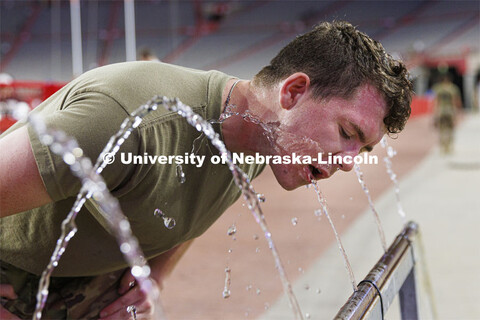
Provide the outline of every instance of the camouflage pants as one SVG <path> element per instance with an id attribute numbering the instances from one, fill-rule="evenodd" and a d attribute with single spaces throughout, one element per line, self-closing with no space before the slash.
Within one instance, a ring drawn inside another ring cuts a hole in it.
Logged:
<path id="1" fill-rule="evenodd" d="M 119 297 L 117 291 L 119 282 L 125 270 L 120 270 L 108 274 L 92 277 L 54 277 L 50 278 L 49 295 L 42 315 L 42 319 L 97 319 L 101 310 Z M 36 295 L 40 277 L 17 268 L 7 263 L 0 261 L 0 283 L 12 285 L 16 294 L 18 295 L 18 299 L 13 300 L 1 299 L 1 303 L 5 309 L 23 319 L 32 319 L 36 304 Z"/>
<path id="2" fill-rule="evenodd" d="M 454 130 L 455 124 L 453 115 L 445 114 L 441 114 L 443 115 L 438 116 L 435 123 L 439 131 L 439 138 L 441 150 L 446 153 L 450 152 L 452 148 L 454 135 Z"/>

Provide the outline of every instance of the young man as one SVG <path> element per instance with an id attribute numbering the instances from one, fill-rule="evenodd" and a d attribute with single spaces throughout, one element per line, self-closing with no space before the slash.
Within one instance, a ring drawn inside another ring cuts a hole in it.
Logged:
<path id="1" fill-rule="evenodd" d="M 240 80 L 216 71 L 205 72 L 160 63 L 140 62 L 111 65 L 88 72 L 70 83 L 34 111 L 43 115 L 48 126 L 59 129 L 76 138 L 87 156 L 95 160 L 111 135 L 115 133 L 126 116 L 155 95 L 177 97 L 206 119 L 218 119 L 227 102 L 237 114 L 250 114 L 246 121 L 242 116 L 231 116 L 216 127 L 228 149 L 233 152 L 278 156 L 297 154 L 314 157 L 318 155 L 354 156 L 363 151 L 369 151 L 387 133 L 396 133 L 402 130 L 410 113 L 411 87 L 404 65 L 388 56 L 381 45 L 345 22 L 321 24 L 293 41 L 250 81 Z M 60 225 L 81 186 L 60 158 L 41 145 L 31 129 L 19 123 L 1 138 L 0 148 L 7 151 L 0 156 L 0 179 L 2 187 L 0 238 L 2 268 L 0 293 L 5 298 L 2 303 L 8 311 L 23 317 L 30 317 L 34 303 L 34 291 L 38 278 L 48 261 L 59 233 Z M 213 165 L 209 159 L 219 153 L 204 139 L 197 139 L 194 153 L 207 158 L 201 166 L 193 164 L 183 165 L 186 181 L 179 183 L 175 164 L 126 164 L 117 160 L 105 169 L 103 175 L 110 191 L 118 200 L 152 268 L 152 277 L 159 286 L 193 238 L 201 234 L 241 195 L 226 165 Z M 51 317 L 129 319 L 126 306 L 135 305 L 138 316 L 148 317 L 154 306 L 136 286 L 130 287 L 131 276 L 115 241 L 94 202 L 89 199 L 77 218 L 78 230 L 55 271 L 45 313 Z M 190 153 L 199 133 L 177 114 L 162 109 L 148 115 L 119 151 L 136 155 L 182 155 Z M 309 183 L 312 179 L 326 179 L 338 170 L 351 171 L 352 165 L 332 165 L 319 162 L 311 164 L 270 164 L 279 184 L 288 191 Z M 157 208 L 177 221 L 175 228 L 167 229 L 153 213 Z M 242 164 L 241 168 L 253 179 L 264 169 L 264 164 Z"/>

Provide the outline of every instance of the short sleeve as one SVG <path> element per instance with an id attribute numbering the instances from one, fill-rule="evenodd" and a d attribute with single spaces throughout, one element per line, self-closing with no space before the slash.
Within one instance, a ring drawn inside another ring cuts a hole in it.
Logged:
<path id="1" fill-rule="evenodd" d="M 55 108 L 44 108 L 39 111 L 48 128 L 64 131 L 69 136 L 75 138 L 84 155 L 89 157 L 93 165 L 112 135 L 119 131 L 121 124 L 128 115 L 124 108 L 112 98 L 102 93 L 96 92 L 84 92 L 75 94 L 66 100 L 64 105 L 54 111 L 46 112 Z M 81 187 L 81 181 L 72 174 L 69 167 L 60 156 L 56 155 L 46 146 L 42 144 L 30 125 L 28 129 L 32 149 L 41 176 L 47 191 L 51 197 L 55 201 L 74 196 L 78 193 Z M 110 191 L 120 188 L 128 179 L 136 168 L 123 164 L 117 160 L 107 166 L 102 174 Z M 138 148 L 138 136 L 136 130 L 123 144 L 120 151 L 127 152 L 136 152 Z"/>

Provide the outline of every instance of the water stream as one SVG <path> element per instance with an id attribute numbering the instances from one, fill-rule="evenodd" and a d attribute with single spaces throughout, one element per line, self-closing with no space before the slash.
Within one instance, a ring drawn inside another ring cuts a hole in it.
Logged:
<path id="1" fill-rule="evenodd" d="M 344 264 L 354 291 L 357 291 L 357 287 L 353 271 L 345 250 L 338 233 L 330 216 L 328 212 L 328 208 L 326 202 L 326 200 L 321 191 L 318 187 L 317 182 L 311 176 L 311 183 L 317 196 L 317 199 L 320 204 L 321 208 L 331 227 L 334 233 L 337 243 L 339 249 L 342 255 Z"/>
<path id="2" fill-rule="evenodd" d="M 376 210 L 372 199 L 368 188 L 366 184 L 363 176 L 363 172 L 361 170 L 359 165 L 355 163 L 354 168 L 355 172 L 357 176 L 357 178 L 363 190 L 367 197 L 370 208 L 373 214 L 379 235 L 382 246 L 385 253 L 388 250 L 386 242 L 385 235 L 380 219 L 378 212 Z"/>
<path id="3" fill-rule="evenodd" d="M 41 117 L 32 112 L 29 116 L 28 121 L 39 137 L 41 142 L 50 147 L 52 152 L 61 156 L 64 161 L 70 168 L 73 174 L 82 181 L 82 187 L 71 210 L 62 224 L 62 231 L 50 260 L 40 279 L 37 295 L 37 303 L 33 319 L 40 319 L 49 293 L 48 289 L 51 275 L 67 247 L 70 240 L 75 234 L 77 230 L 75 219 L 87 199 L 91 199 L 98 204 L 101 213 L 105 218 L 116 237 L 121 251 L 131 268 L 131 272 L 138 282 L 142 290 L 152 295 L 155 302 L 160 294 L 149 278 L 150 269 L 146 262 L 136 239 L 132 234 L 129 222 L 122 212 L 117 199 L 110 194 L 103 179 L 100 174 L 111 158 L 104 155 L 114 155 L 133 130 L 139 125 L 145 115 L 153 109 L 148 104 L 141 107 L 123 122 L 118 133 L 112 136 L 93 167 L 89 158 L 83 156 L 83 151 L 78 145 L 75 139 L 69 137 L 63 132 L 46 127 Z M 157 308 L 158 315 L 164 314 L 161 309 Z"/>
<path id="4" fill-rule="evenodd" d="M 197 114 L 192 111 L 191 108 L 181 102 L 177 99 L 169 99 L 165 97 L 156 97 L 155 100 L 169 110 L 176 112 L 187 120 L 187 122 L 203 133 L 219 151 L 221 156 L 226 162 L 233 176 L 234 181 L 241 191 L 249 209 L 260 226 L 268 243 L 270 249 L 274 258 L 276 267 L 279 273 L 285 293 L 287 294 L 290 306 L 293 310 L 295 319 L 304 319 L 298 303 L 286 274 L 277 250 L 272 238 L 272 235 L 267 226 L 260 204 L 259 200 L 255 191 L 250 183 L 249 177 L 237 166 L 233 163 L 230 152 L 226 148 L 223 142 L 213 128 L 210 122 L 203 119 Z M 249 118 L 250 120 L 255 121 L 254 118 Z"/>
<path id="5" fill-rule="evenodd" d="M 396 198 L 397 208 L 398 214 L 401 216 L 404 226 L 407 222 L 406 215 L 402 207 L 400 199 L 400 191 L 399 184 L 397 179 L 397 175 L 394 173 L 391 159 L 396 155 L 396 151 L 392 147 L 388 145 L 387 138 L 388 137 L 384 136 L 380 143 L 382 147 L 386 150 L 387 156 L 383 158 L 387 169 L 387 172 L 390 178 L 394 185 L 394 189 Z"/>

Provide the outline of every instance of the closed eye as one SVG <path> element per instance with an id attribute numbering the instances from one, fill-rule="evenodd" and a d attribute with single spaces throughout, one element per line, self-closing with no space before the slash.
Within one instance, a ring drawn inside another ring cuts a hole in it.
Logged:
<path id="1" fill-rule="evenodd" d="M 348 134 L 347 133 L 343 128 L 344 127 L 340 127 L 340 132 L 341 136 L 347 140 L 352 139 L 350 138 L 353 137 Z"/>

